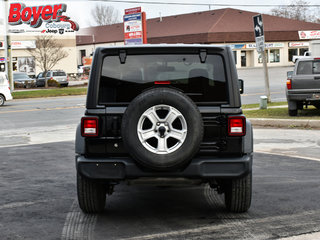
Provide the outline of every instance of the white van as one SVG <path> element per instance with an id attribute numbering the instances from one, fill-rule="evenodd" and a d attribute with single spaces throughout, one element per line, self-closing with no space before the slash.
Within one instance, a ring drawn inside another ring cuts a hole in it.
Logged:
<path id="1" fill-rule="evenodd" d="M 7 101 L 12 100 L 12 96 L 10 91 L 9 82 L 7 77 L 5 73 L 4 72 L 0 72 L 0 106 L 4 105 L 5 101 Z"/>

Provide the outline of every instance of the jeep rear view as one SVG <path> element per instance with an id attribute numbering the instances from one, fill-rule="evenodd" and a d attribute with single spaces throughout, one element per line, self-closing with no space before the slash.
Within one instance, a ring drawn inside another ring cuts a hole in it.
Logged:
<path id="1" fill-rule="evenodd" d="M 137 181 L 158 185 L 180 181 L 192 184 L 209 184 L 225 197 L 226 208 L 233 212 L 244 212 L 249 209 L 251 202 L 253 145 L 251 124 L 242 113 L 238 78 L 231 49 L 226 46 L 202 45 L 160 45 L 127 46 L 102 48 L 96 49 L 93 60 L 87 95 L 86 110 L 77 129 L 76 142 L 77 189 L 80 208 L 86 213 L 98 213 L 104 211 L 107 195 L 111 195 L 116 185 L 122 182 L 133 183 Z"/>

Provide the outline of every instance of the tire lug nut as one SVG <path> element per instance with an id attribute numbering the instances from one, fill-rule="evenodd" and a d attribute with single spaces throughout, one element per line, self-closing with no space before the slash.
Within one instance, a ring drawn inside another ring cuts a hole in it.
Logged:
<path id="1" fill-rule="evenodd" d="M 157 126 L 161 125 L 160 124 L 160 122 L 157 122 Z"/>

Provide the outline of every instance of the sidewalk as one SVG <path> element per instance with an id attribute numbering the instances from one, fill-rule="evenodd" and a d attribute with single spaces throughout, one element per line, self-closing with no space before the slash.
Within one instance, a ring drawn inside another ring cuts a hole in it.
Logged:
<path id="1" fill-rule="evenodd" d="M 249 119 L 254 127 L 266 127 L 285 128 L 297 128 L 295 127 L 304 128 L 315 128 L 320 129 L 320 120 L 307 120 L 287 119 L 278 119 L 260 118 L 249 118 Z"/>

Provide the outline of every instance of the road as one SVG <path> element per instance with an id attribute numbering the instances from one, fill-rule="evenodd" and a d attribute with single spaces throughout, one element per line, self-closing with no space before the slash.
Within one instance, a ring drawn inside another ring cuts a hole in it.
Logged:
<path id="1" fill-rule="evenodd" d="M 263 69 L 261 68 L 254 69 L 239 69 L 238 74 L 239 78 L 244 80 L 244 93 L 242 96 L 242 103 L 244 104 L 259 103 L 261 96 L 265 95 L 265 85 Z M 272 102 L 286 101 L 285 90 L 287 78 L 286 72 L 294 69 L 292 67 L 274 67 L 269 69 L 269 82 L 270 86 L 271 98 Z"/>
<path id="2" fill-rule="evenodd" d="M 254 129 L 255 151 L 253 173 L 254 178 L 252 206 L 247 214 L 233 214 L 226 212 L 223 206 L 223 198 L 210 189 L 207 185 L 175 188 L 163 188 L 147 186 L 128 186 L 124 184 L 117 186 L 113 195 L 109 196 L 105 212 L 100 215 L 84 215 L 79 209 L 76 198 L 74 158 L 74 138 L 75 128 L 84 110 L 85 97 L 69 97 L 12 101 L 0 110 L 1 127 L 0 156 L 0 239 L 181 239 L 320 239 L 320 229 L 320 160 L 319 155 L 320 131 L 314 130 L 274 129 Z"/>

